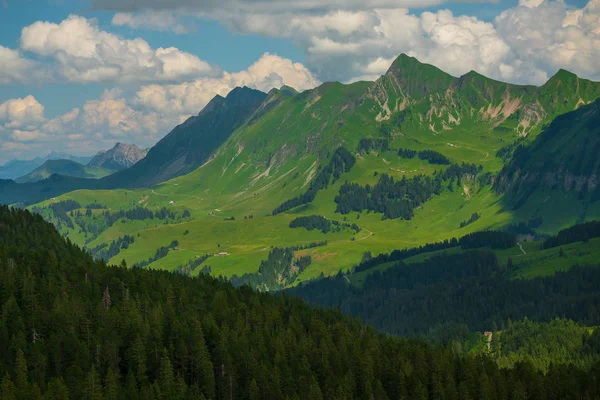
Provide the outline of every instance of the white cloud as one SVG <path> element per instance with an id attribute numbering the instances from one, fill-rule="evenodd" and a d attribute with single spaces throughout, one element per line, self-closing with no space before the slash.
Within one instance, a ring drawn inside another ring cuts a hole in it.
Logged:
<path id="1" fill-rule="evenodd" d="M 90 82 L 111 81 L 134 82 L 153 80 L 166 80 L 179 81 L 198 76 L 212 76 L 219 71 L 192 54 L 181 51 L 174 47 L 153 49 L 146 41 L 140 38 L 132 39 L 123 39 L 116 35 L 99 29 L 94 21 L 73 14 L 59 24 L 39 21 L 22 29 L 20 44 L 23 50 L 30 51 L 41 56 L 53 58 L 61 75 L 69 81 L 80 82 Z"/>
<path id="2" fill-rule="evenodd" d="M 121 90 L 117 88 L 107 90 L 97 99 L 86 101 L 82 106 L 50 119 L 44 118 L 44 108 L 33 96 L 9 100 L 0 105 L 0 142 L 12 157 L 28 152 L 22 145 L 17 147 L 16 143 L 26 143 L 30 150 L 30 154 L 38 155 L 51 150 L 70 150 L 80 153 L 87 153 L 110 147 L 117 141 L 133 142 L 143 146 L 151 146 L 163 135 L 190 116 L 197 114 L 217 94 L 225 96 L 235 87 L 244 85 L 266 91 L 286 85 L 302 90 L 314 87 L 320 83 L 302 64 L 274 55 L 266 53 L 246 70 L 232 73 L 223 72 L 219 78 L 202 78 L 179 84 L 155 84 L 141 86 L 132 99 L 126 98 Z M 14 150 L 6 148 L 5 143 L 13 143 Z"/>
<path id="3" fill-rule="evenodd" d="M 246 86 L 258 89 L 266 92 L 273 88 L 278 88 L 284 85 L 291 86 L 300 91 L 317 86 L 320 82 L 300 63 L 293 63 L 291 60 L 267 53 L 266 53 L 246 70 L 234 73 L 224 72 L 220 78 L 205 78 L 186 83 L 174 85 L 145 85 L 136 94 L 136 104 L 161 113 L 179 114 L 182 118 L 197 113 L 217 94 L 224 96 L 232 89 L 238 86 Z"/>
<path id="4" fill-rule="evenodd" d="M 457 16 L 448 10 L 415 14 L 395 3 L 393 8 L 373 8 L 372 2 L 366 1 L 363 8 L 353 2 L 333 8 L 337 2 L 325 2 L 323 7 L 316 7 L 309 12 L 300 12 L 274 7 L 270 9 L 253 8 L 244 12 L 217 10 L 211 16 L 223 22 L 232 30 L 248 34 L 258 34 L 292 39 L 307 54 L 306 66 L 322 80 L 354 81 L 360 79 L 376 79 L 399 53 L 407 53 L 425 62 L 431 63 L 454 75 L 460 75 L 473 70 L 497 79 L 518 83 L 541 84 L 559 68 L 567 68 L 590 79 L 600 79 L 600 6 L 600 0 L 590 0 L 583 9 L 572 8 L 562 1 L 542 0 L 521 0 L 519 6 L 506 10 L 491 23 L 469 16 Z M 295 2 L 296 6 L 307 2 Z"/>
<path id="5" fill-rule="evenodd" d="M 112 24 L 116 26 L 126 26 L 133 29 L 145 28 L 147 29 L 159 31 L 171 31 L 177 34 L 183 34 L 188 33 L 189 29 L 178 21 L 177 17 L 173 12 L 159 11 L 146 11 L 141 13 L 126 13 L 120 12 L 115 14 L 112 19 Z"/>
<path id="6" fill-rule="evenodd" d="M 388 7 L 411 7 L 419 8 L 442 4 L 448 0 L 205 0 L 201 1 L 195 0 L 92 0 L 92 7 L 96 9 L 131 11 L 154 10 L 194 10 L 199 12 L 210 13 L 235 10 L 240 13 L 262 13 L 301 12 L 308 13 L 323 10 L 361 10 Z M 482 0 L 483 3 L 491 0 Z M 472 3 L 478 0 L 471 0 Z"/>
<path id="7" fill-rule="evenodd" d="M 514 57 L 534 70 L 544 71 L 548 76 L 560 68 L 568 69 L 578 74 L 594 79 L 600 79 L 600 11 L 600 0 L 590 0 L 583 9 L 574 9 L 559 1 L 544 1 L 534 7 L 530 4 L 526 7 L 518 7 L 505 11 L 496 18 L 495 23 L 496 28 L 514 52 Z"/>
<path id="8" fill-rule="evenodd" d="M 35 82 L 48 77 L 48 73 L 35 62 L 24 57 L 20 51 L 11 49 L 0 45 L 0 84 L 3 84 L 19 82 Z"/>
<path id="9" fill-rule="evenodd" d="M 12 139 L 21 142 L 27 142 L 37 140 L 45 140 L 49 138 L 47 134 L 44 133 L 37 130 L 25 131 L 16 129 L 12 131 Z"/>
<path id="10" fill-rule="evenodd" d="M 17 128 L 34 124 L 44 121 L 44 106 L 39 103 L 33 96 L 29 95 L 23 98 L 10 99 L 0 104 L 0 120 L 3 124 L 4 128 Z"/>

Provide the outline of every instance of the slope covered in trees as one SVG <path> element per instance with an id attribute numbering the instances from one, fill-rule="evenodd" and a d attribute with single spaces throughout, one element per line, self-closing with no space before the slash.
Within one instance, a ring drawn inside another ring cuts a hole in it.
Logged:
<path id="1" fill-rule="evenodd" d="M 516 321 L 526 317 L 536 321 L 549 321 L 559 316 L 592 326 L 600 324 L 600 268 L 596 266 L 574 266 L 570 270 L 528 280 L 513 280 L 509 278 L 511 272 L 507 266 L 498 264 L 495 254 L 490 251 L 478 250 L 459 254 L 439 255 L 422 262 L 407 265 L 400 261 L 397 265 L 382 272 L 376 271 L 367 277 L 361 287 L 352 286 L 342 274 L 288 290 L 312 304 L 337 308 L 349 315 L 358 316 L 366 323 L 393 334 L 408 335 L 423 335 L 437 325 L 463 323 L 471 330 L 486 331 L 493 326 L 504 327 L 509 319 Z"/>
<path id="2" fill-rule="evenodd" d="M 545 377 L 527 364 L 519 364 L 513 369 L 501 370 L 486 357 L 458 358 L 451 352 L 416 341 L 385 336 L 338 312 L 315 310 L 298 300 L 284 295 L 279 297 L 256 293 L 246 287 L 235 289 L 230 284 L 203 276 L 195 280 L 180 274 L 105 266 L 66 241 L 41 217 L 2 207 L 0 213 L 0 301 L 2 308 L 0 323 L 0 357 L 1 393 L 3 399 L 233 399 L 397 399 L 472 398 L 503 399 L 592 398 L 600 393 L 594 378 L 600 366 L 587 373 L 576 368 L 552 367 Z"/>

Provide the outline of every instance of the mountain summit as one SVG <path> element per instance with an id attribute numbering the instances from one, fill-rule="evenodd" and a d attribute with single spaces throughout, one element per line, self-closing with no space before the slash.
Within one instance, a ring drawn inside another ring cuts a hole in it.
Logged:
<path id="1" fill-rule="evenodd" d="M 205 163 L 217 148 L 240 126 L 252 115 L 261 104 L 267 95 L 263 92 L 245 87 L 239 87 L 232 90 L 225 98 L 219 95 L 214 97 L 197 116 L 190 117 L 184 122 L 176 127 L 153 147 L 149 151 L 144 159 L 128 169 L 112 175 L 105 180 L 110 186 L 120 186 L 136 187 L 149 186 L 188 173 Z"/>
<path id="2" fill-rule="evenodd" d="M 140 149 L 134 144 L 131 145 L 123 143 L 117 143 L 114 147 L 106 151 L 101 151 L 89 162 L 89 166 L 105 168 L 111 170 L 122 170 L 130 167 L 145 157 L 148 152 L 148 149 Z"/>

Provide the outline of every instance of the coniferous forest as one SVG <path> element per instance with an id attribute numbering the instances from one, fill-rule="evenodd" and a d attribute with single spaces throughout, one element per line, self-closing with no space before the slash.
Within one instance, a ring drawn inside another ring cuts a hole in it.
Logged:
<path id="1" fill-rule="evenodd" d="M 202 275 L 197 278 L 160 271 L 108 266 L 103 261 L 97 261 L 62 237 L 39 216 L 2 207 L 0 211 L 0 296 L 0 366 L 2 399 L 351 399 L 535 399 L 594 398 L 600 395 L 599 364 L 587 369 L 551 365 L 545 375 L 529 363 L 516 363 L 512 368 L 500 369 L 494 361 L 485 356 L 463 357 L 419 340 L 386 336 L 337 311 L 311 308 L 299 299 L 287 295 L 275 296 L 257 293 L 245 286 L 236 289 L 229 283 Z M 469 274 L 489 273 L 492 269 L 483 256 Z M 414 282 L 425 282 L 426 278 L 416 276 Z"/>

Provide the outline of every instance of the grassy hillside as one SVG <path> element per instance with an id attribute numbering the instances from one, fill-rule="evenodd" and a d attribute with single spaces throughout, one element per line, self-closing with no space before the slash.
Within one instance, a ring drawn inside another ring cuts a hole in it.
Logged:
<path id="1" fill-rule="evenodd" d="M 503 194 L 492 187 L 493 178 L 511 158 L 515 142 L 529 145 L 555 116 L 591 102 L 600 94 L 600 85 L 560 72 L 542 87 L 512 85 L 492 80 L 473 72 L 457 79 L 405 55 L 399 57 L 387 73 L 376 82 L 360 82 L 349 85 L 326 83 L 317 88 L 300 93 L 286 89 L 272 91 L 246 120 L 222 142 L 202 166 L 189 173 L 145 189 L 96 191 L 79 190 L 36 204 L 38 210 L 65 200 L 76 200 L 85 214 L 85 206 L 95 202 L 113 212 L 141 207 L 154 211 L 165 207 L 179 215 L 175 220 L 119 221 L 107 227 L 100 214 L 80 217 L 80 223 L 100 227 L 94 233 L 73 222 L 72 227 L 62 223 L 61 231 L 76 242 L 91 248 L 127 235 L 135 236 L 134 242 L 114 256 L 111 261 L 125 260 L 130 265 L 146 260 L 159 248 L 177 239 L 180 248 L 151 263 L 150 267 L 172 269 L 204 255 L 228 252 L 227 256 L 210 258 L 202 264 L 210 265 L 212 274 L 229 276 L 257 271 L 272 248 L 298 246 L 326 240 L 326 245 L 295 252 L 295 257 L 310 256 L 313 262 L 299 273 L 294 283 L 348 269 L 359 263 L 367 250 L 375 254 L 455 237 L 486 228 L 497 228 L 539 217 L 544 220 L 535 232 L 549 234 L 600 214 L 600 205 L 572 193 L 538 190 L 517 207 L 507 205 Z M 411 218 L 385 219 L 383 213 L 365 209 L 342 214 L 336 212 L 336 198 L 346 182 L 375 186 L 384 174 L 398 182 L 404 179 L 433 179 L 463 162 L 482 167 L 477 174 L 465 174 L 442 183 L 436 193 L 412 205 Z M 356 158 L 353 168 L 336 179 L 327 176 L 311 201 L 278 215 L 272 215 L 275 208 L 288 200 L 305 194 L 322 175 L 337 147 L 344 146 Z M 288 227 L 291 219 L 303 215 L 319 215 L 332 220 L 355 223 L 361 228 L 360 232 L 341 231 L 327 234 Z M 438 153 L 448 163 L 436 164 L 418 154 L 424 150 Z M 408 158 L 398 153 L 400 149 L 417 152 L 417 156 Z M 144 161 L 150 160 L 153 152 L 165 151 L 157 145 Z M 364 147 L 363 139 L 373 139 L 375 144 Z M 478 219 L 464 226 L 476 212 Z M 148 168 L 144 173 L 151 174 L 155 170 Z M 46 217 L 56 218 L 50 211 Z"/>

